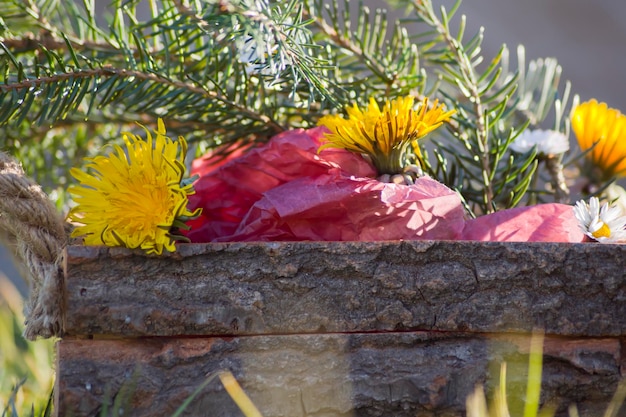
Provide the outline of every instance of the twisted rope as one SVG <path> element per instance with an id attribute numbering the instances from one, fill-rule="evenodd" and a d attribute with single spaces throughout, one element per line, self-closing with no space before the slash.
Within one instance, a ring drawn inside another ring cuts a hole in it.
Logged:
<path id="1" fill-rule="evenodd" d="M 0 151 L 0 227 L 18 259 L 27 270 L 30 290 L 29 299 L 25 306 L 26 327 L 23 335 L 30 340 L 34 340 L 38 336 L 45 337 L 60 336 L 63 331 L 63 275 L 61 262 L 63 250 L 67 243 L 67 235 L 64 221 L 40 186 L 26 176 L 19 162 Z"/>

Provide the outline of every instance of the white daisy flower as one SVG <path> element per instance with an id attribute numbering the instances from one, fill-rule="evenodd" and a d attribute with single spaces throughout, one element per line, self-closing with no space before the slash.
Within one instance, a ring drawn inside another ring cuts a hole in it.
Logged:
<path id="1" fill-rule="evenodd" d="M 579 226 L 584 233 L 592 239 L 602 243 L 607 243 L 626 242 L 626 218 L 618 207 L 610 206 L 604 202 L 601 207 L 597 197 L 591 197 L 589 204 L 582 200 L 577 202 L 574 211 L 575 215 L 579 222 Z"/>
<path id="2" fill-rule="evenodd" d="M 536 146 L 538 154 L 544 156 L 551 156 L 564 153 L 569 150 L 569 140 L 563 133 L 552 130 L 544 130 L 539 129 L 535 130 L 526 130 L 519 135 L 511 144 L 510 146 L 513 151 L 519 153 L 526 153 Z"/>

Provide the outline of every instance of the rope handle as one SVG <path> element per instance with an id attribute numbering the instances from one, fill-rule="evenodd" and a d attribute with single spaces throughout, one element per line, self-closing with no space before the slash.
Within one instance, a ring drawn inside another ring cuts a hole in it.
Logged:
<path id="1" fill-rule="evenodd" d="M 7 154 L 0 152 L 0 228 L 8 245 L 13 249 L 14 254 L 27 272 L 29 284 L 29 298 L 25 305 L 24 313 L 26 317 L 24 335 L 28 340 L 35 340 L 38 336 L 46 338 L 62 335 L 64 323 L 62 253 L 68 241 L 67 224 L 38 184 L 27 177 L 19 162 Z"/>

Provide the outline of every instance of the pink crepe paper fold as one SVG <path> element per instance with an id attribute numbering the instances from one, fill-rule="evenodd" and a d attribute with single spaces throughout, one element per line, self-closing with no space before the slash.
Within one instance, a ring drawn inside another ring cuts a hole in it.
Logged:
<path id="1" fill-rule="evenodd" d="M 441 184 L 427 177 L 420 178 L 415 185 L 409 186 L 383 183 L 371 178 L 351 178 L 336 171 L 314 178 L 301 178 L 270 190 L 252 208 L 235 233 L 220 240 L 225 241 L 294 240 L 347 241 L 364 241 L 412 239 L 447 240 L 459 238 L 464 225 L 464 213 L 457 195 Z"/>
<path id="2" fill-rule="evenodd" d="M 201 175 L 194 185 L 197 194 L 190 196 L 190 209 L 203 208 L 202 216 L 188 223 L 192 228 L 186 235 L 194 242 L 231 241 L 314 240 L 352 241 L 417 239 L 442 240 L 580 242 L 584 239 L 570 205 L 548 204 L 506 210 L 466 221 L 460 199 L 456 193 L 444 185 L 428 177 L 419 178 L 412 186 L 384 183 L 376 181 L 374 168 L 359 155 L 340 149 L 318 150 L 325 128 L 286 131 L 274 137 L 266 145 L 234 151 L 227 158 L 207 157 L 194 161 L 192 173 Z"/>
<path id="3" fill-rule="evenodd" d="M 331 149 L 317 154 L 324 128 L 305 130 L 300 129 L 284 132 L 274 137 L 265 145 L 250 149 L 243 155 L 233 155 L 229 158 L 215 163 L 213 158 L 203 158 L 199 161 L 195 161 L 191 174 L 199 174 L 200 178 L 194 184 L 196 193 L 189 198 L 189 206 L 192 210 L 200 207 L 204 210 L 199 218 L 188 223 L 192 230 L 186 233 L 192 242 L 206 242 L 232 235 L 251 207 L 269 190 L 299 178 L 313 178 L 326 174 L 331 169 L 343 168 L 358 176 L 373 176 L 375 172 L 372 166 L 359 156 L 347 151 Z"/>
<path id="4" fill-rule="evenodd" d="M 198 173 L 202 176 L 193 184 L 197 194 L 190 196 L 190 208 L 203 207 L 203 212 L 200 218 L 189 223 L 192 229 L 187 235 L 193 242 L 273 240 L 386 240 L 409 239 L 458 239 L 463 228 L 463 210 L 457 194 L 438 182 L 426 177 L 419 179 L 416 185 L 410 186 L 382 183 L 374 179 L 375 169 L 359 155 L 340 149 L 328 149 L 317 154 L 324 127 L 308 130 L 293 130 L 277 135 L 266 145 L 251 149 L 243 155 L 216 163 L 209 157 L 195 163 L 192 174 Z"/>
<path id="5" fill-rule="evenodd" d="M 521 207 L 499 211 L 495 213 L 478 217 L 467 221 L 461 239 L 461 240 L 515 242 L 584 242 L 584 235 L 580 229 L 572 206 L 561 204 L 552 203 L 525 207 Z"/>

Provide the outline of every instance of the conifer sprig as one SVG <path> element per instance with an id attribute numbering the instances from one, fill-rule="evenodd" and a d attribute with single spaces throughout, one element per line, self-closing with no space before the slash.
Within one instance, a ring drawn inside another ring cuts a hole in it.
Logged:
<path id="1" fill-rule="evenodd" d="M 61 167 L 74 166 L 95 144 L 130 128 L 136 120 L 148 127 L 162 116 L 174 135 L 184 135 L 197 154 L 225 143 L 261 142 L 284 129 L 313 126 L 324 114 L 341 111 L 348 104 L 366 105 L 372 96 L 379 102 L 411 94 L 418 102 L 429 96 L 457 110 L 446 132 L 441 128 L 420 154 L 426 172 L 458 191 L 470 214 L 475 215 L 552 198 L 565 199 L 560 159 L 545 171 L 535 152 L 520 155 L 510 152 L 510 143 L 528 127 L 538 127 L 554 114 L 553 128 L 567 134 L 570 86 L 560 87 L 561 67 L 551 58 L 526 62 L 523 48 L 518 48 L 516 64 L 511 61 L 505 45 L 494 57 L 486 60 L 481 51 L 482 38 L 489 32 L 466 33 L 464 16 L 459 18 L 460 0 L 449 9 L 435 9 L 431 0 L 396 0 L 392 3 L 411 10 L 407 18 L 393 21 L 384 9 L 370 10 L 360 2 L 344 0 L 213 0 L 204 2 L 183 0 L 113 0 L 106 20 L 96 10 L 94 0 L 0 0 L 0 125 L 6 150 L 24 158 L 25 166 L 44 167 L 52 162 Z M 61 153 L 43 149 L 47 163 L 28 159 L 43 158 L 34 149 L 44 142 L 65 149 Z M 60 139 L 58 127 L 69 127 L 76 137 Z M 54 174 L 58 184 L 66 183 L 65 167 Z M 552 189 L 540 189 L 541 183 L 554 183 Z"/>
<path id="2" fill-rule="evenodd" d="M 424 161 L 429 172 L 447 184 L 453 184 L 462 197 L 470 214 L 477 215 L 532 202 L 539 190 L 530 188 L 537 180 L 539 162 L 535 152 L 519 155 L 511 152 L 510 145 L 520 133 L 530 126 L 537 127 L 546 117 L 551 109 L 556 108 L 558 130 L 566 129 L 563 123 L 570 85 L 566 84 L 563 100 L 559 99 L 559 71 L 553 70 L 554 61 L 549 59 L 550 69 L 541 60 L 529 63 L 529 68 L 511 68 L 508 58 L 508 50 L 504 44 L 494 58 L 486 60 L 480 51 L 484 34 L 483 27 L 468 40 L 465 31 L 465 17 L 454 18 L 461 4 L 459 0 L 448 11 L 443 6 L 436 12 L 431 1 L 413 0 L 395 2 L 413 9 L 416 20 L 422 27 L 416 42 L 422 53 L 424 65 L 442 78 L 442 85 L 437 89 L 457 111 L 454 124 L 450 124 L 450 135 L 436 140 L 431 161 L 426 151 Z M 423 25 L 430 27 L 430 31 L 423 29 Z M 520 61 L 522 67 L 526 64 Z"/>
<path id="3" fill-rule="evenodd" d="M 406 27 L 398 22 L 390 27 L 386 9 L 377 9 L 373 12 L 360 1 L 356 4 L 347 0 L 339 1 L 305 0 L 306 11 L 311 20 L 316 33 L 315 40 L 325 47 L 333 64 L 332 75 L 337 85 L 337 94 L 343 106 L 352 102 L 368 103 L 369 97 L 395 97 L 411 94 L 419 100 L 434 91 L 434 85 L 427 91 L 427 74 L 420 66 L 420 53 L 416 45 L 411 41 Z"/>

